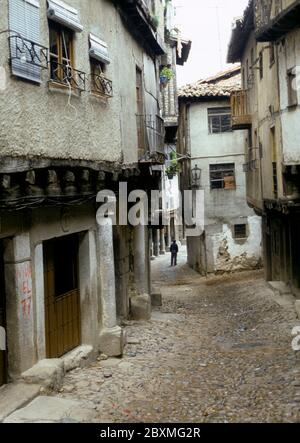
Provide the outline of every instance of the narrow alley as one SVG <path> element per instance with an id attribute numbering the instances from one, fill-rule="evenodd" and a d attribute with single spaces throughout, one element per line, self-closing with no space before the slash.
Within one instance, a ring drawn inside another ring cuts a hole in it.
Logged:
<path id="1" fill-rule="evenodd" d="M 299 376 L 296 383 L 297 354 L 291 348 L 291 330 L 298 323 L 293 309 L 276 303 L 272 292 L 264 281 L 261 271 L 246 272 L 225 276 L 203 278 L 187 267 L 185 254 L 181 251 L 177 268 L 169 267 L 169 254 L 159 257 L 153 264 L 153 281 L 161 288 L 163 296 L 163 307 L 153 311 L 151 322 L 127 321 L 126 326 L 128 342 L 122 359 L 102 359 L 83 369 L 76 369 L 68 374 L 60 391 L 51 395 L 70 400 L 80 401 L 85 409 L 95 412 L 92 422 L 159 422 L 295 422 L 299 420 L 300 398 Z M 27 415 L 26 408 L 12 415 L 5 421 L 35 421 L 33 416 Z M 36 420 L 44 420 L 40 415 Z"/>

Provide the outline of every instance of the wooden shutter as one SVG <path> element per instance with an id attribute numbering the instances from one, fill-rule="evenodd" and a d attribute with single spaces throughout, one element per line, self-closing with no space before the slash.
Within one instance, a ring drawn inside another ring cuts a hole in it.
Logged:
<path id="1" fill-rule="evenodd" d="M 39 0 L 9 0 L 9 28 L 19 34 L 24 38 L 38 44 L 40 40 L 40 7 Z M 21 38 L 17 37 L 16 38 L 12 32 L 13 39 L 12 37 L 10 47 L 11 60 L 12 74 L 19 77 L 35 82 L 40 83 L 41 81 L 41 67 L 34 64 L 28 51 L 23 44 Z M 22 48 L 27 56 L 27 62 L 22 63 L 20 59 L 20 53 L 17 49 L 16 43 Z"/>

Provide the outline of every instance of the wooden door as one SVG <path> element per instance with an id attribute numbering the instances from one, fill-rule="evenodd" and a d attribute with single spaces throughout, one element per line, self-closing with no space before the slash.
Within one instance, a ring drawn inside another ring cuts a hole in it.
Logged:
<path id="1" fill-rule="evenodd" d="M 282 278 L 282 231 L 280 222 L 276 219 L 271 221 L 271 249 L 272 271 L 272 281 L 280 281 Z"/>
<path id="2" fill-rule="evenodd" d="M 81 340 L 80 325 L 80 297 L 78 285 L 78 239 L 77 234 L 45 242 L 44 245 L 44 266 L 45 288 L 45 312 L 46 334 L 46 350 L 47 358 L 56 358 L 61 356 L 78 346 Z"/>
<path id="3" fill-rule="evenodd" d="M 2 242 L 0 242 L 0 327 L 5 329 L 1 329 L 0 333 L 5 335 L 4 331 L 6 330 L 6 323 L 5 319 L 6 315 L 5 294 L 5 287 L 4 270 L 3 253 Z M 7 352 L 0 349 L 0 387 L 7 382 Z M 0 342 L 2 342 L 3 336 L 0 337 Z"/>

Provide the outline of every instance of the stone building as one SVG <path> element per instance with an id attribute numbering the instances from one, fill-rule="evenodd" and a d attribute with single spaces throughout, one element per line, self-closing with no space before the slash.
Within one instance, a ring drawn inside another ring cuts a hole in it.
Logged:
<path id="1" fill-rule="evenodd" d="M 6 334 L 6 351 L 0 351 L 0 384 L 15 379 L 41 361 L 63 357 L 73 349 L 93 355 L 100 351 L 109 355 L 122 355 L 124 339 L 120 321 L 130 315 L 131 300 L 142 295 L 143 308 L 148 313 L 150 288 L 149 239 L 148 225 L 132 227 L 124 224 L 102 226 L 97 223 L 96 214 L 100 202 L 95 202 L 98 192 L 107 188 L 118 193 L 119 182 L 126 182 L 128 190 L 139 189 L 149 192 L 159 187 L 161 173 L 154 168 L 164 165 L 164 124 L 160 107 L 159 69 L 165 50 L 165 2 L 161 0 L 110 1 L 106 0 L 0 0 L 0 204 L 1 214 L 0 249 L 0 325 Z"/>
<path id="2" fill-rule="evenodd" d="M 180 128 L 178 140 L 180 154 L 188 153 L 190 158 L 183 162 L 182 185 L 187 189 L 204 190 L 204 230 L 200 236 L 187 238 L 188 264 L 203 275 L 210 273 L 225 272 L 256 268 L 260 266 L 261 258 L 261 219 L 247 205 L 246 200 L 245 177 L 243 170 L 245 159 L 243 147 L 243 132 L 231 132 L 231 122 L 230 93 L 240 87 L 240 69 L 239 65 L 207 79 L 182 87 L 179 92 L 180 114 Z"/>
<path id="3" fill-rule="evenodd" d="M 151 253 L 152 259 L 165 253 L 169 248 L 172 239 L 177 239 L 177 241 L 184 241 L 184 231 L 178 215 L 180 211 L 179 186 L 179 170 L 171 171 L 174 160 L 179 167 L 179 163 L 176 160 L 177 155 L 176 148 L 177 132 L 179 119 L 177 81 L 176 66 L 182 66 L 187 62 L 192 44 L 190 40 L 182 38 L 181 31 L 177 28 L 175 19 L 176 15 L 174 5 L 168 1 L 165 12 L 166 25 L 165 44 L 166 52 L 161 59 L 160 71 L 162 74 L 164 68 L 168 68 L 171 72 L 171 78 L 166 81 L 161 77 L 161 105 L 165 131 L 164 150 L 166 158 L 166 162 L 162 169 L 162 179 L 160 187 L 163 197 L 161 203 L 161 213 L 163 216 L 160 229 L 152 229 L 152 244 Z"/>
<path id="4" fill-rule="evenodd" d="M 299 90 L 300 34 L 297 26 L 300 6 L 298 1 L 250 1 L 242 17 L 236 21 L 229 46 L 228 62 L 241 62 L 243 77 L 242 90 L 232 94 L 233 130 L 244 129 L 244 142 L 247 161 L 246 165 L 247 199 L 249 205 L 263 217 L 263 232 L 264 258 L 267 280 L 282 281 L 290 285 L 296 295 L 299 291 L 300 281 L 298 265 L 299 261 L 299 198 L 299 170 L 300 156 L 298 123 L 300 110 L 299 105 L 300 96 Z"/>

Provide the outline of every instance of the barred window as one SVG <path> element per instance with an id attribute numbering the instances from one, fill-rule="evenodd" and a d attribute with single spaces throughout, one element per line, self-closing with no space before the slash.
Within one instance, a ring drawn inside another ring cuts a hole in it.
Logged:
<path id="1" fill-rule="evenodd" d="M 209 108 L 208 111 L 208 115 L 209 133 L 212 134 L 227 132 L 229 132 L 232 130 L 231 125 L 231 108 L 229 107 L 226 107 L 222 108 Z"/>
<path id="2" fill-rule="evenodd" d="M 236 189 L 235 174 L 235 166 L 233 162 L 229 164 L 220 164 L 210 165 L 210 185 L 212 190 L 215 189 Z"/>
<path id="3" fill-rule="evenodd" d="M 247 228 L 246 224 L 238 224 L 234 225 L 234 235 L 235 239 L 243 239 L 247 237 Z"/>

